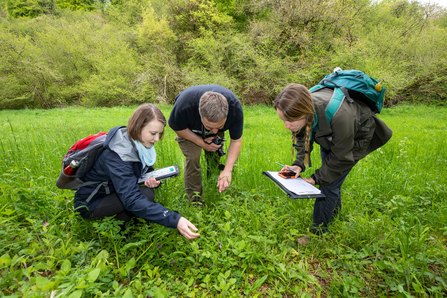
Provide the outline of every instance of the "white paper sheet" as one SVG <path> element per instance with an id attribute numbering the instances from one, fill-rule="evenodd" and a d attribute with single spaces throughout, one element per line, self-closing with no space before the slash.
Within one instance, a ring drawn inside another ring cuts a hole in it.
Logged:
<path id="1" fill-rule="evenodd" d="M 279 172 L 269 171 L 268 172 L 269 174 L 286 188 L 290 191 L 298 195 L 320 194 L 321 192 L 320 190 L 309 183 L 305 182 L 302 178 L 287 179 L 283 178 L 278 175 Z"/>

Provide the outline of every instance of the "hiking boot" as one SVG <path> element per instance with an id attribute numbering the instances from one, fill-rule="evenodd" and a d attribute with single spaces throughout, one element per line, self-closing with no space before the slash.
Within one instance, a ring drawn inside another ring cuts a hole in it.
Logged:
<path id="1" fill-rule="evenodd" d="M 199 208 L 203 210 L 204 208 L 204 203 L 202 202 L 192 202 L 192 205 L 197 208 Z"/>

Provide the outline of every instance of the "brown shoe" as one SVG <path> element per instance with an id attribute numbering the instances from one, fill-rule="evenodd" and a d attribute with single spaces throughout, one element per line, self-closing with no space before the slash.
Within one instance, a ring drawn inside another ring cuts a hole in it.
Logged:
<path id="1" fill-rule="evenodd" d="M 192 204 L 195 208 L 199 208 L 203 210 L 204 208 L 204 203 L 200 201 L 196 201 L 198 202 L 192 202 Z"/>
<path id="2" fill-rule="evenodd" d="M 303 245 L 303 246 L 307 244 L 309 242 L 309 238 L 308 236 L 305 236 L 301 237 L 297 239 L 298 245 Z"/>

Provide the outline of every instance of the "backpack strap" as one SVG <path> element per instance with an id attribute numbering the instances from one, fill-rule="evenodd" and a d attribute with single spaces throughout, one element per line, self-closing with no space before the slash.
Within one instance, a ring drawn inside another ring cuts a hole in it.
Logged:
<path id="1" fill-rule="evenodd" d="M 104 182 L 98 184 L 98 185 L 95 189 L 89 196 L 86 200 L 87 203 L 91 202 L 90 201 L 99 190 L 101 186 L 104 186 L 106 191 L 107 196 L 109 193 L 110 195 L 110 190 L 108 186 L 108 181 L 104 181 Z M 91 182 L 90 184 L 92 184 Z"/>
<path id="2" fill-rule="evenodd" d="M 327 119 L 330 125 L 332 119 L 338 111 L 340 109 L 341 105 L 345 98 L 347 98 L 348 102 L 353 102 L 352 98 L 349 95 L 348 90 L 343 87 L 338 87 L 334 88 L 330 87 L 327 87 L 323 85 L 317 85 L 309 89 L 310 93 L 315 92 L 323 88 L 329 88 L 334 90 L 334 91 L 325 111 Z M 330 81 L 326 79 L 326 81 L 330 82 Z M 331 82 L 331 83 L 335 85 L 335 84 Z"/>
<path id="3" fill-rule="evenodd" d="M 341 88 L 335 88 L 331 98 L 325 110 L 326 116 L 328 120 L 329 124 L 331 124 L 331 120 L 336 114 L 339 110 L 345 97 L 346 97 L 345 94 Z"/>
<path id="4" fill-rule="evenodd" d="M 350 96 L 347 89 L 345 87 L 341 86 L 338 85 L 327 78 L 328 79 L 324 79 L 319 83 L 324 85 L 325 82 L 328 82 L 335 86 L 335 89 L 341 89 L 341 90 L 344 94 L 344 95 L 347 99 L 349 103 L 353 103 L 354 101 Z M 330 77 L 337 76 L 338 76 L 338 73 L 337 73 L 334 75 Z M 330 86 L 329 88 L 331 88 Z"/>

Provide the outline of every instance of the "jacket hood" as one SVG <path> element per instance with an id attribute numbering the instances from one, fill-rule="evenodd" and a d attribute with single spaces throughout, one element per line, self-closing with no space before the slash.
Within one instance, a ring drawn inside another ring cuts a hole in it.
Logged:
<path id="1" fill-rule="evenodd" d="M 137 150 L 134 143 L 128 135 L 127 132 L 127 127 L 123 126 L 112 128 L 109 132 L 105 142 L 103 146 L 106 149 L 108 149 L 118 154 L 123 161 L 140 162 Z"/>

